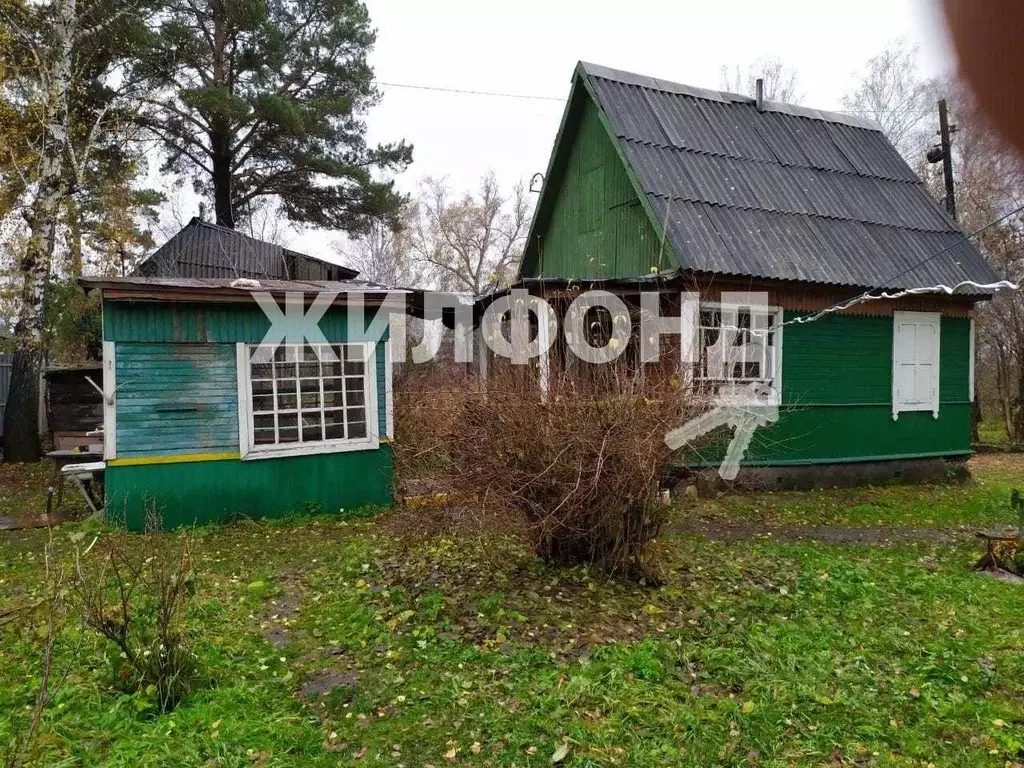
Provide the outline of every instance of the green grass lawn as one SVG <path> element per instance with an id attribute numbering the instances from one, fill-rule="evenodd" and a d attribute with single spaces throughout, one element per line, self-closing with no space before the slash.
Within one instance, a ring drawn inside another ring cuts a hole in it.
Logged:
<path id="1" fill-rule="evenodd" d="M 874 547 L 754 540 L 723 544 L 670 531 L 658 544 L 666 563 L 666 585 L 656 589 L 614 582 L 592 572 L 550 568 L 525 554 L 512 536 L 471 539 L 449 534 L 404 543 L 393 534 L 393 518 L 240 524 L 199 530 L 195 597 L 190 612 L 206 684 L 171 714 L 156 714 L 146 694 L 124 694 L 110 678 L 112 649 L 88 635 L 68 682 L 60 689 L 31 751 L 32 764 L 50 766 L 353 766 L 548 766 L 557 751 L 570 766 L 1013 766 L 1024 762 L 1024 588 L 970 572 L 979 551 L 968 530 L 1007 519 L 1006 497 L 1024 471 L 1022 458 L 986 456 L 975 461 L 977 485 L 961 488 L 914 487 L 721 497 L 675 512 L 680 521 L 694 517 L 804 525 L 936 527 L 952 533 L 953 544 L 908 543 Z M 38 640 L 24 628 L 10 627 L 0 637 L 0 747 L 25 724 L 38 684 Z M 41 589 L 45 531 L 0 534 L 0 609 L 30 601 Z M 68 629 L 57 650 L 64 660 L 79 641 L 77 630 Z M 5 495 L 4 507 L 30 497 L 38 491 L 18 487 Z M 63 550 L 81 526 L 64 525 L 55 534 Z M 134 544 L 139 536 L 101 531 Z"/>
<path id="2" fill-rule="evenodd" d="M 979 425 L 978 431 L 980 442 L 992 445 L 1007 445 L 1009 442 L 1005 424 L 1001 419 L 994 420 L 983 420 Z"/>

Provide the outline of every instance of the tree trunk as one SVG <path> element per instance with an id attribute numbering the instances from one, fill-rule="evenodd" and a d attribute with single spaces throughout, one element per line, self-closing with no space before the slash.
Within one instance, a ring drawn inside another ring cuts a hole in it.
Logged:
<path id="1" fill-rule="evenodd" d="M 70 276 L 81 276 L 83 272 L 83 256 L 82 233 L 77 202 L 74 196 L 69 196 L 66 201 L 66 219 L 68 247 L 69 251 L 67 269 Z"/>
<path id="2" fill-rule="evenodd" d="M 8 398 L 4 413 L 4 460 L 8 462 L 22 462 L 37 461 L 41 455 L 39 435 L 39 382 L 43 357 L 44 296 L 49 277 L 60 203 L 63 193 L 60 172 L 61 163 L 59 159 L 43 161 L 43 170 L 49 178 L 42 180 L 28 218 L 31 233 L 19 269 L 21 280 L 18 318 L 14 332 L 16 347 L 13 358 Z"/>
<path id="3" fill-rule="evenodd" d="M 52 257 L 61 205 L 68 192 L 64 163 L 69 133 L 69 98 L 72 74 L 72 55 L 78 24 L 76 0 L 58 0 L 54 20 L 55 46 L 49 59 L 42 115 L 45 132 L 40 150 L 36 194 L 26 215 L 30 235 L 19 268 L 20 286 L 18 316 L 14 331 L 15 352 L 13 358 L 9 394 L 4 415 L 4 462 L 37 461 L 40 457 L 39 420 L 39 381 L 43 358 L 44 295 L 50 278 Z"/>
<path id="4" fill-rule="evenodd" d="M 228 129 L 223 129 L 214 128 L 211 138 L 215 215 L 217 224 L 234 230 L 235 224 L 232 199 L 232 158 L 230 148 L 230 133 Z"/>
<path id="5" fill-rule="evenodd" d="M 983 418 L 983 415 L 980 400 L 977 391 L 977 387 L 975 384 L 975 391 L 972 393 L 973 397 L 971 416 L 971 438 L 972 442 L 976 443 L 980 442 L 979 426 Z"/>
<path id="6" fill-rule="evenodd" d="M 1024 442 L 1024 358 L 1018 366 L 1016 386 L 1016 395 L 1013 399 L 1012 408 L 1012 419 L 1013 429 L 1010 437 L 1012 442 L 1016 443 L 1020 443 Z"/>
<path id="7" fill-rule="evenodd" d="M 1005 433 L 1008 440 L 1012 440 L 1012 425 L 1011 410 L 1008 381 L 1009 377 L 1008 367 L 1001 349 L 997 349 L 996 366 L 996 384 Z"/>

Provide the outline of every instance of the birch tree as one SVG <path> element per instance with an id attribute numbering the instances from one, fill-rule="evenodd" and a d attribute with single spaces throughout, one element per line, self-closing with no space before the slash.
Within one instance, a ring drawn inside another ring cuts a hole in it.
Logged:
<path id="1" fill-rule="evenodd" d="M 758 58 L 748 65 L 745 71 L 736 66 L 732 71 L 727 67 L 722 66 L 722 90 L 749 96 L 756 96 L 756 81 L 760 78 L 763 82 L 765 100 L 787 103 L 798 103 L 804 98 L 799 86 L 799 77 L 797 72 L 777 57 Z"/>
<path id="2" fill-rule="evenodd" d="M 382 220 L 374 223 L 366 234 L 336 244 L 335 251 L 345 264 L 360 272 L 360 278 L 392 287 L 411 287 L 419 282 L 421 270 L 413 260 L 410 247 L 409 229 L 415 222 L 409 221 L 401 228 L 393 228 Z"/>
<path id="3" fill-rule="evenodd" d="M 0 20 L 5 34 L 0 39 L 0 62 L 5 110 L 18 126 L 21 143 L 7 149 L 4 171 L 8 177 L 15 176 L 22 190 L 20 206 L 28 237 L 17 264 L 17 311 L 14 330 L 14 353 L 9 394 L 4 417 L 4 461 L 31 461 L 40 458 L 38 423 L 40 369 L 43 358 L 44 295 L 52 274 L 53 258 L 64 208 L 73 194 L 82 187 L 97 151 L 129 126 L 122 112 L 132 104 L 131 83 L 125 79 L 121 61 L 139 32 L 138 17 L 142 6 L 96 0 L 53 0 L 39 4 L 26 4 L 13 0 L 0 0 Z"/>
<path id="4" fill-rule="evenodd" d="M 936 122 L 936 101 L 938 97 L 938 85 L 936 80 L 922 77 L 918 68 L 918 48 L 910 45 L 905 38 L 897 38 L 882 51 L 868 61 L 859 76 L 855 87 L 842 97 L 843 108 L 879 123 L 888 138 L 902 155 L 910 161 L 920 157 L 922 151 L 929 147 Z"/>
<path id="5" fill-rule="evenodd" d="M 509 284 L 514 279 L 526 240 L 530 219 L 530 207 L 526 192 L 520 183 L 509 196 L 503 194 L 493 173 L 488 173 L 481 180 L 478 194 L 454 195 L 445 180 L 428 178 L 422 182 L 420 192 L 414 203 L 407 232 L 410 255 L 440 289 L 478 294 Z"/>

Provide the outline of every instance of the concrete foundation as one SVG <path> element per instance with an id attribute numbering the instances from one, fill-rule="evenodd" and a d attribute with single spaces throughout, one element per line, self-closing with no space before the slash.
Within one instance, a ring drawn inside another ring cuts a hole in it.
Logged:
<path id="1" fill-rule="evenodd" d="M 671 486 L 678 488 L 694 485 L 702 492 L 761 490 L 801 490 L 909 483 L 938 483 L 961 484 L 970 480 L 966 456 L 958 457 L 859 462 L 797 466 L 742 467 L 736 481 L 726 481 L 720 478 L 716 469 L 675 468 L 671 474 Z"/>

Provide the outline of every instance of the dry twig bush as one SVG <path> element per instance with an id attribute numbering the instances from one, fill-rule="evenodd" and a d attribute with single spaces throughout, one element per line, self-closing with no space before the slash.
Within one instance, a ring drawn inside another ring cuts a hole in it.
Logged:
<path id="1" fill-rule="evenodd" d="M 154 697 L 157 711 L 172 711 L 191 690 L 196 674 L 196 658 L 192 648 L 192 638 L 185 624 L 185 613 L 195 589 L 192 562 L 193 540 L 189 534 L 164 534 L 152 530 L 131 544 L 121 535 L 106 537 L 98 547 L 98 556 L 87 562 L 77 557 L 74 587 L 81 604 L 84 624 L 105 638 L 118 649 L 122 665 L 116 673 L 127 690 L 146 692 Z"/>
<path id="2" fill-rule="evenodd" d="M 419 377 L 396 395 L 396 460 L 400 477 L 426 471 L 425 450 L 432 459 L 430 487 L 449 501 L 448 514 L 455 512 L 500 528 L 524 531 L 531 550 L 548 561 L 566 564 L 591 563 L 619 576 L 657 582 L 657 566 L 650 546 L 665 520 L 666 508 L 658 503 L 658 491 L 671 455 L 663 440 L 666 432 L 684 422 L 692 408 L 677 377 L 650 373 L 640 377 L 618 366 L 576 366 L 571 374 L 551 376 L 547 398 L 542 398 L 534 368 L 495 365 L 484 391 L 464 378 L 462 392 L 443 373 Z"/>

